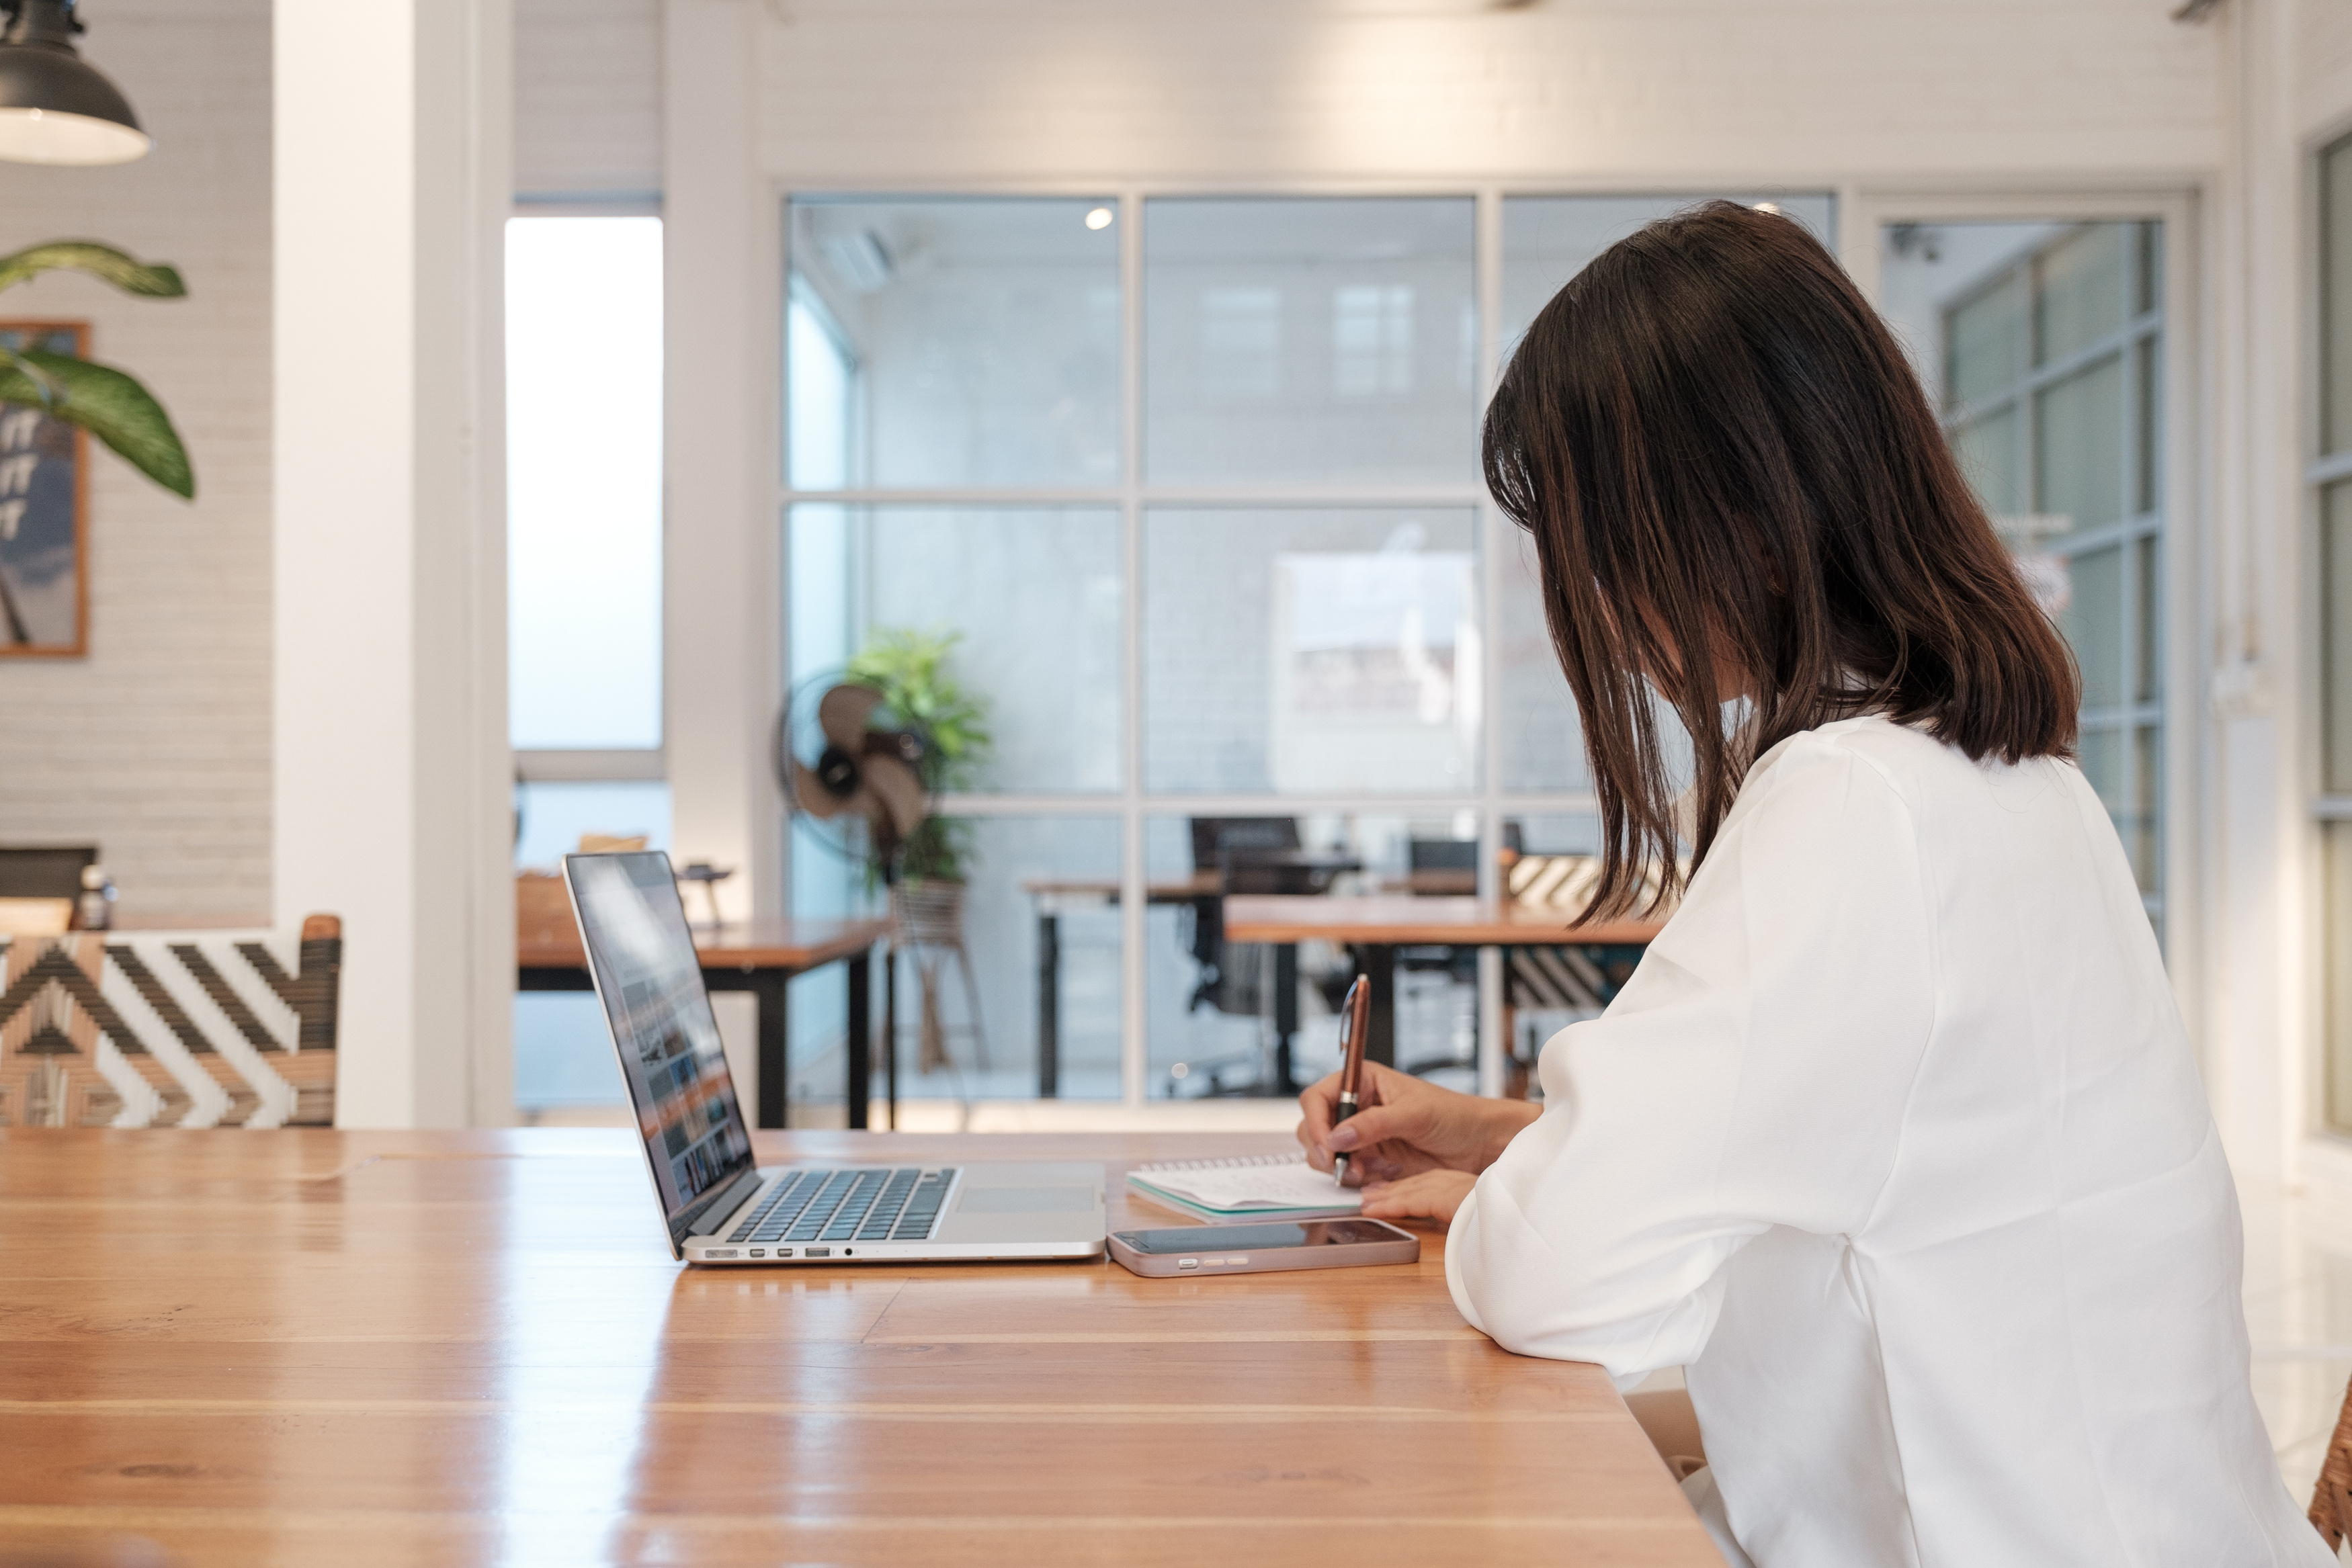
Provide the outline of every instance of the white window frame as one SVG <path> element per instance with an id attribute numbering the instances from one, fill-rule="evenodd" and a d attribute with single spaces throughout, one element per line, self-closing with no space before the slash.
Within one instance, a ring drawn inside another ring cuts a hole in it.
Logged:
<path id="1" fill-rule="evenodd" d="M 1880 243 L 1885 225 L 1900 223 L 2151 221 L 2162 223 L 2162 462 L 2159 496 L 2163 615 L 2161 722 L 2165 730 L 2160 792 L 2164 956 L 2175 991 L 2201 1061 L 2204 1048 L 2199 1003 L 2203 985 L 2206 809 L 2200 761 L 2210 743 L 2208 672 L 2200 653 L 2212 646 L 2210 587 L 2216 547 L 2207 520 L 2212 513 L 2200 422 L 2204 410 L 2197 368 L 2201 319 L 2197 308 L 2202 273 L 2197 194 L 2193 190 L 2029 189 L 2000 191 L 1848 186 L 1840 191 L 1841 257 L 1873 302 L 1881 296 Z"/>
<path id="2" fill-rule="evenodd" d="M 1493 504 L 1477 476 L 1452 485 L 1402 484 L 1186 486 L 1149 483 L 1142 475 L 1143 275 L 1142 225 L 1146 201 L 1171 197 L 1469 198 L 1474 202 L 1474 284 L 1480 324 L 1478 375 L 1480 417 L 1508 349 L 1501 340 L 1504 204 L 1507 198 L 1574 196 L 1688 198 L 1783 190 L 1835 196 L 1841 237 L 1849 236 L 1850 192 L 1833 181 L 1729 179 L 1700 186 L 1685 181 L 1385 183 L 891 182 L 853 177 L 772 182 L 764 232 L 779 236 L 770 284 L 779 300 L 790 286 L 788 203 L 796 196 L 1079 198 L 1114 201 L 1118 216 L 1122 319 L 1121 482 L 1112 486 L 795 489 L 780 464 L 770 525 L 779 538 L 793 505 L 990 507 L 1093 506 L 1118 509 L 1124 565 L 1122 789 L 1082 795 L 952 793 L 938 801 L 941 811 L 971 818 L 1118 817 L 1121 824 L 1121 1103 L 1144 1104 L 1150 1082 L 1148 1032 L 1145 825 L 1150 816 L 1298 815 L 1341 812 L 1441 817 L 1469 810 L 1479 814 L 1479 894 L 1496 896 L 1501 824 L 1506 817 L 1597 814 L 1597 799 L 1588 791 L 1514 791 L 1502 789 L 1502 727 L 1494 719 L 1502 672 L 1502 640 L 1493 626 L 1504 599 L 1506 552 L 1520 549 L 1520 532 Z M 1143 786 L 1143 517 L 1151 507 L 1245 505 L 1271 507 L 1446 507 L 1474 513 L 1484 622 L 1482 689 L 1488 694 L 1478 789 L 1464 792 L 1364 795 L 1150 791 Z M 1502 1032 L 1502 956 L 1489 947 L 1479 956 L 1477 1085 L 1481 1094 L 1501 1093 L 1508 1044 Z M 777 408 L 769 449 L 778 454 L 790 419 L 781 329 L 771 349 Z M 789 643 L 781 612 L 791 599 L 779 564 L 774 668 L 784 669 Z M 2179 580 L 2168 555 L 2168 583 Z M 787 835 L 782 875 L 791 876 Z"/>

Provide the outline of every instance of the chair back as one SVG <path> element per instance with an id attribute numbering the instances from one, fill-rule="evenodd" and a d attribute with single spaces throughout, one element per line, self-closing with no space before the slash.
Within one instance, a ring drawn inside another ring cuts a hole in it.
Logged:
<path id="1" fill-rule="evenodd" d="M 98 849 L 93 846 L 0 846 L 0 898 L 78 899 L 82 890 L 81 873 L 98 861 Z"/>
<path id="2" fill-rule="evenodd" d="M 296 932 L 86 933 L 0 940 L 0 1126 L 236 1127 L 333 1124 L 341 935 L 338 917 L 313 915 Z"/>
<path id="3" fill-rule="evenodd" d="M 2315 1488 L 2307 1517 L 2332 1552 L 2340 1548 L 2348 1531 L 2352 1531 L 2352 1385 L 2347 1386 L 2346 1398 L 2334 1430 Z"/>

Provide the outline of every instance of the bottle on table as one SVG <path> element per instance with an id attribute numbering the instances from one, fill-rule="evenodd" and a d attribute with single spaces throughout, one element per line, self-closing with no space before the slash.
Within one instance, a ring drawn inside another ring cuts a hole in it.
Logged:
<path id="1" fill-rule="evenodd" d="M 79 930 L 104 931 L 112 929 L 114 904 L 119 892 L 102 866 L 91 864 L 81 871 L 81 892 L 78 898 L 75 925 Z"/>

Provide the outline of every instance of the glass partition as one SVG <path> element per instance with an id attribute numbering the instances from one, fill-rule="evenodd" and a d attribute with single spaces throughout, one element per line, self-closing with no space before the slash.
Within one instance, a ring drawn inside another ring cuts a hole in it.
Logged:
<path id="1" fill-rule="evenodd" d="M 1916 363 L 1967 473 L 2042 602 L 2071 645 L 2083 680 L 2080 765 L 2115 821 L 2152 916 L 2161 926 L 2163 885 L 2162 546 L 2165 524 L 2161 491 L 2162 225 L 2149 221 L 1895 224 L 1882 235 L 1883 308 Z"/>
<path id="2" fill-rule="evenodd" d="M 1465 480 L 1475 477 L 1474 427 L 1478 403 L 1473 204 L 1463 197 L 1391 200 L 1160 199 L 1147 204 L 1145 221 L 1145 442 L 1147 476 L 1158 484 L 1328 483 Z"/>
<path id="3" fill-rule="evenodd" d="M 1118 480 L 1121 314 L 1115 204 L 1097 199 L 912 198 L 854 196 L 802 196 L 790 203 L 786 367 L 790 482 L 798 488 L 1108 485 Z"/>

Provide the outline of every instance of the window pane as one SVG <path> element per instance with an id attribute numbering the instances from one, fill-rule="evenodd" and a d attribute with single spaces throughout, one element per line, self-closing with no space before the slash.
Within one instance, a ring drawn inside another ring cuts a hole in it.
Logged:
<path id="1" fill-rule="evenodd" d="M 2323 697 L 2325 707 L 2326 789 L 2331 792 L 2352 792 L 2352 480 L 2328 486 L 2324 500 L 2322 549 L 2323 587 L 2326 597 L 2323 617 Z"/>
<path id="2" fill-rule="evenodd" d="M 1118 478 L 1120 387 L 1118 242 L 1115 202 L 1087 199 L 796 198 L 789 207 L 793 270 L 787 329 L 790 482 L 799 486 L 1111 485 Z"/>
<path id="3" fill-rule="evenodd" d="M 1522 531 L 1513 528 L 1505 536 L 1502 595 L 1497 615 L 1501 643 L 1496 723 L 1501 727 L 1501 788 L 1512 791 L 1569 791 L 1585 789 L 1589 782 L 1578 713 L 1548 630 L 1534 544 Z"/>
<path id="4" fill-rule="evenodd" d="M 518 993 L 514 999 L 514 1094 L 517 1110 L 530 1112 L 625 1103 L 625 1092 L 601 1007 L 593 995 L 583 993 Z M 667 784 L 654 781 L 599 783 L 537 782 L 520 785 L 516 791 L 517 831 L 516 867 L 544 873 L 560 873 L 562 856 L 579 848 L 583 834 L 646 838 L 649 848 L 667 850 L 670 843 L 671 805 Z"/>
<path id="5" fill-rule="evenodd" d="M 1271 946 L 1224 942 L 1219 920 L 1219 841 L 1295 851 L 1293 874 L 1332 894 L 1405 891 L 1414 862 L 1466 862 L 1475 875 L 1478 815 L 1466 811 L 1440 818 L 1325 813 L 1231 819 L 1153 816 L 1145 821 L 1146 869 L 1152 899 L 1146 919 L 1150 1098 L 1158 1099 L 1237 1093 L 1278 1093 L 1277 1028 L 1290 1013 L 1293 1081 L 1303 1085 L 1335 1071 L 1339 1062 L 1336 1008 L 1355 971 L 1344 949 L 1319 943 L 1298 944 L 1288 1009 L 1277 983 L 1286 961 Z M 1475 955 L 1416 949 L 1399 956 L 1396 1004 L 1396 1055 L 1447 1087 L 1469 1091 L 1475 1083 L 1476 992 Z"/>
<path id="6" fill-rule="evenodd" d="M 1495 327 L 1506 357 L 1544 306 L 1571 278 L 1604 249 L 1648 224 L 1695 206 L 1705 198 L 1683 195 L 1511 197 L 1504 204 L 1503 319 Z M 1801 224 L 1825 245 L 1834 246 L 1834 198 L 1825 193 L 1751 193 L 1727 196 L 1750 205 L 1768 204 Z"/>
<path id="7" fill-rule="evenodd" d="M 2105 359 L 2048 387 L 2035 395 L 2035 462 L 2039 513 L 2067 520 L 2069 533 L 2099 527 L 2121 518 L 2123 496 L 2123 379 L 2120 355 Z"/>
<path id="8" fill-rule="evenodd" d="M 583 835 L 646 838 L 648 849 L 668 849 L 672 806 L 668 784 L 656 781 L 572 782 L 527 782 L 517 787 L 515 808 L 518 814 L 515 862 L 518 869 L 560 874 L 562 857 L 579 849 Z"/>
<path id="9" fill-rule="evenodd" d="M 2120 547 L 2110 547 L 2074 557 L 2069 564 L 2070 602 L 2056 619 L 2074 653 L 2083 680 L 2082 706 L 2091 709 L 2111 707 L 2124 701 L 2123 673 L 2126 667 L 2124 644 L 2122 555 Z"/>
<path id="10" fill-rule="evenodd" d="M 2011 271 L 1974 298 L 1948 310 L 1946 346 L 1948 403 L 1955 409 L 1967 407 L 1985 396 L 2008 390 L 2023 368 L 2025 287 L 2022 275 Z"/>
<path id="11" fill-rule="evenodd" d="M 2140 539 L 2135 544 L 2136 577 L 2138 596 L 2136 701 L 2151 702 L 2161 698 L 2163 684 L 2163 640 L 2160 540 L 2152 537 Z"/>
<path id="12" fill-rule="evenodd" d="M 2327 455 L 2352 448 L 2352 137 L 2329 148 L 2322 159 L 2323 336 L 2322 345 L 2323 444 Z"/>
<path id="13" fill-rule="evenodd" d="M 2123 731 L 2109 727 L 2084 727 L 2078 738 L 2079 766 L 2110 816 L 2120 820 L 2125 814 Z"/>
<path id="14" fill-rule="evenodd" d="M 2163 775 L 2162 730 L 2153 726 L 2135 728 L 2130 810 L 2119 825 L 2138 885 L 2145 894 L 2161 891 L 2161 782 Z"/>
<path id="15" fill-rule="evenodd" d="M 1151 790 L 1461 792 L 1474 789 L 1482 705 L 1473 515 L 1466 510 L 1159 510 L 1146 516 L 1146 781 Z"/>
<path id="16" fill-rule="evenodd" d="M 2352 822 L 2333 821 L 2323 824 L 2325 917 L 2323 937 L 2326 946 L 2323 964 L 2326 989 L 2326 1044 L 2324 1068 L 2327 1122 L 2337 1131 L 2352 1130 Z"/>
<path id="17" fill-rule="evenodd" d="M 945 667 L 950 677 L 984 707 L 990 743 L 958 789 L 1039 792 L 1115 790 L 1120 787 L 1122 589 L 1118 514 L 1104 508 L 1009 509 L 809 505 L 793 507 L 790 524 L 793 686 L 835 670 L 886 632 L 952 640 Z"/>
<path id="18" fill-rule="evenodd" d="M 2024 511 L 2017 407 L 2011 403 L 1957 429 L 1951 442 L 1963 470 L 1988 512 L 1998 520 Z"/>
<path id="19" fill-rule="evenodd" d="M 1156 483 L 1475 480 L 1476 352 L 1472 203 L 1467 200 L 1168 200 L 1146 206 L 1146 473 Z"/>
<path id="20" fill-rule="evenodd" d="M 662 334 L 661 223 L 652 217 L 519 217 L 507 225 L 506 327 L 509 581 L 510 740 L 520 748 L 652 748 L 661 745 Z"/>
<path id="21" fill-rule="evenodd" d="M 2048 364 L 2065 358 L 2118 332 L 2124 324 L 2128 290 L 2126 238 L 2136 234 L 2137 225 L 2118 222 L 2084 225 L 2065 239 L 2043 251 L 2037 261 L 2036 317 L 2036 364 Z"/>
<path id="22" fill-rule="evenodd" d="M 2136 490 L 2133 508 L 2140 515 L 2157 510 L 2160 503 L 2162 434 L 2162 406 L 2159 357 L 2160 339 L 2148 338 L 2137 344 L 2134 350 L 2137 382 L 2135 392 L 2137 424 L 2135 445 Z"/>

